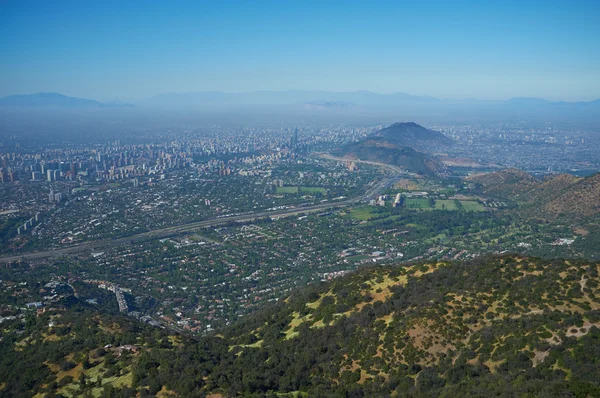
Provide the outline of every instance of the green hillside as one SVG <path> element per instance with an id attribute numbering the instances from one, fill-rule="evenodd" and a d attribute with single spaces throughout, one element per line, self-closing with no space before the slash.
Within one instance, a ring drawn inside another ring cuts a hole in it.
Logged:
<path id="1" fill-rule="evenodd" d="M 600 328 L 599 264 L 580 260 L 544 260 L 511 256 L 478 258 L 468 262 L 401 265 L 364 269 L 322 285 L 303 289 L 210 337 L 192 340 L 118 316 L 100 315 L 75 303 L 24 319 L 3 323 L 0 345 L 0 396 L 40 396 L 58 394 L 65 396 L 288 396 L 384 397 L 391 396 L 491 396 L 572 397 L 600 396 Z"/>

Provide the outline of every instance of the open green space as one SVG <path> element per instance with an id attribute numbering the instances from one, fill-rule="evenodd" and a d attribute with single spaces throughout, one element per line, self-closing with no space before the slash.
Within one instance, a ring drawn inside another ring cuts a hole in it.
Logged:
<path id="1" fill-rule="evenodd" d="M 321 187 L 300 187 L 300 191 L 304 192 L 313 193 L 318 193 L 325 194 L 326 192 L 325 188 Z"/>
<path id="2" fill-rule="evenodd" d="M 276 193 L 291 194 L 297 194 L 300 190 L 300 192 L 311 193 L 318 193 L 325 194 L 326 192 L 325 188 L 321 187 L 307 187 L 289 186 L 285 186 L 283 187 L 276 187 Z"/>
<path id="3" fill-rule="evenodd" d="M 444 199 L 440 200 L 436 200 L 433 209 L 437 210 L 458 211 L 456 210 L 474 211 L 479 212 L 485 210 L 484 206 L 476 201 L 460 201 Z M 405 208 L 412 209 L 430 210 L 432 209 L 429 203 L 429 200 L 424 198 L 407 198 Z"/>
<path id="4" fill-rule="evenodd" d="M 374 217 L 373 208 L 369 206 L 360 206 L 362 207 L 357 207 L 350 209 L 350 213 L 349 215 L 350 217 L 364 221 L 367 221 Z"/>
<path id="5" fill-rule="evenodd" d="M 297 186 L 287 186 L 285 187 L 276 187 L 276 193 L 293 194 L 295 194 L 299 191 Z"/>
<path id="6" fill-rule="evenodd" d="M 436 200 L 435 207 L 436 210 L 459 210 L 454 200 Z"/>
<path id="7" fill-rule="evenodd" d="M 360 255 L 356 255 L 347 257 L 347 260 L 350 261 L 361 261 L 369 258 L 369 256 L 364 254 L 358 254 Z"/>
<path id="8" fill-rule="evenodd" d="M 461 201 L 464 210 L 469 211 L 484 211 L 485 209 L 486 208 L 482 204 L 475 201 Z"/>
<path id="9" fill-rule="evenodd" d="M 406 208 L 413 209 L 430 209 L 429 201 L 428 199 L 420 198 L 407 198 L 405 204 Z"/>

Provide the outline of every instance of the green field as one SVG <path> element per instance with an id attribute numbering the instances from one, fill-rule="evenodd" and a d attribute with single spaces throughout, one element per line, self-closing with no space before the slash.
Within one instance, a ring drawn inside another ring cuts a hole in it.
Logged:
<path id="1" fill-rule="evenodd" d="M 325 188 L 319 187 L 300 187 L 300 191 L 310 193 L 318 193 L 325 194 L 326 192 Z"/>
<path id="2" fill-rule="evenodd" d="M 480 212 L 485 210 L 485 208 L 482 204 L 475 201 L 461 201 L 462 206 L 465 211 L 473 211 Z"/>
<path id="3" fill-rule="evenodd" d="M 325 188 L 321 187 L 304 187 L 290 186 L 286 186 L 284 187 L 276 187 L 276 193 L 291 194 L 297 194 L 300 190 L 300 192 L 311 193 L 318 193 L 325 194 L 326 192 Z"/>
<path id="4" fill-rule="evenodd" d="M 430 208 L 428 199 L 418 198 L 408 198 L 410 199 L 406 199 L 406 201 L 405 206 L 410 209 L 425 209 L 429 210 Z"/>
<path id="5" fill-rule="evenodd" d="M 284 187 L 276 187 L 276 193 L 293 194 L 297 194 L 299 190 L 298 187 L 294 186 L 288 186 Z"/>
<path id="6" fill-rule="evenodd" d="M 436 200 L 434 210 L 440 210 L 455 211 L 459 210 L 480 212 L 485 210 L 483 205 L 475 201 L 459 201 L 459 205 L 456 200 Z M 420 198 L 411 198 L 406 200 L 405 208 L 412 209 L 431 210 L 428 199 Z"/>
<path id="7" fill-rule="evenodd" d="M 436 210 L 459 210 L 454 200 L 436 200 L 435 207 Z"/>
<path id="8" fill-rule="evenodd" d="M 349 215 L 350 217 L 364 221 L 366 221 L 370 220 L 373 216 L 373 211 L 372 213 L 373 208 L 368 206 L 361 206 L 363 207 L 358 207 L 350 209 L 350 213 Z"/>

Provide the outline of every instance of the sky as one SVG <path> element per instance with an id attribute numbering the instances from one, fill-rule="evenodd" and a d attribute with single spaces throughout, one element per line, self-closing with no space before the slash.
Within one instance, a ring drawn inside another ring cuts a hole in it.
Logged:
<path id="1" fill-rule="evenodd" d="M 504 99 L 514 97 L 539 97 L 554 100 L 592 100 L 600 97 L 600 1 L 505 1 L 497 0 L 463 1 L 442 0 L 406 1 L 229 1 L 61 1 L 0 0 L 0 96 L 41 92 L 59 92 L 67 95 L 104 100 L 138 100 L 161 93 L 210 91 L 243 92 L 259 90 L 307 90 L 397 92 L 448 98 Z"/>

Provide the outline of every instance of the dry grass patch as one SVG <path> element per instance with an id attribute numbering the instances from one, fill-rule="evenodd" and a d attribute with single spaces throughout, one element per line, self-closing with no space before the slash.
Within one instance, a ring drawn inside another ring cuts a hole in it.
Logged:
<path id="1" fill-rule="evenodd" d="M 426 320 L 425 324 L 419 323 L 414 324 L 406 333 L 410 337 L 411 341 L 415 348 L 425 351 L 434 356 L 441 353 L 447 353 L 449 350 L 457 348 L 452 344 L 444 340 L 444 337 L 435 332 L 431 329 L 432 323 Z"/>
<path id="2" fill-rule="evenodd" d="M 497 369 L 498 366 L 504 362 L 504 360 L 494 361 L 490 359 L 486 360 L 488 361 L 483 362 L 484 365 L 488 367 L 491 373 L 496 373 Z"/>
<path id="3" fill-rule="evenodd" d="M 306 304 L 306 307 L 313 309 L 317 309 L 321 304 L 322 301 L 324 297 L 331 296 L 335 298 L 332 292 L 327 292 L 319 297 L 316 301 L 309 303 Z"/>
<path id="4" fill-rule="evenodd" d="M 299 313 L 295 311 L 295 312 L 292 313 L 293 317 L 290 323 L 288 328 L 285 332 L 285 335 L 284 340 L 290 339 L 295 337 L 299 334 L 296 330 L 296 327 L 305 322 L 311 321 L 312 317 L 311 315 L 306 315 L 308 316 L 301 317 Z"/>
<path id="5" fill-rule="evenodd" d="M 166 386 L 162 386 L 162 389 L 158 392 L 156 396 L 159 398 L 165 398 L 172 397 L 176 397 L 177 395 L 174 391 L 168 390 Z"/>
<path id="6" fill-rule="evenodd" d="M 51 372 L 55 374 L 59 372 L 60 371 L 60 367 L 58 364 L 54 364 L 47 361 L 44 362 L 44 366 L 45 365 L 49 368 Z"/>
<path id="7" fill-rule="evenodd" d="M 77 380 L 82 372 L 83 372 L 83 365 L 80 363 L 73 368 L 66 371 L 59 371 L 57 375 L 57 380 L 61 380 L 63 378 L 67 376 L 71 376 L 74 380 Z"/>

